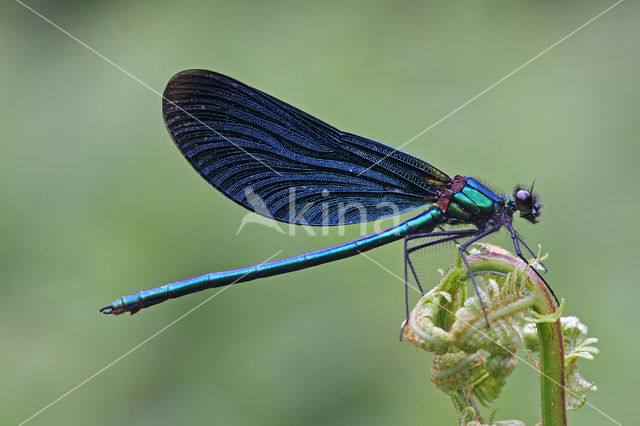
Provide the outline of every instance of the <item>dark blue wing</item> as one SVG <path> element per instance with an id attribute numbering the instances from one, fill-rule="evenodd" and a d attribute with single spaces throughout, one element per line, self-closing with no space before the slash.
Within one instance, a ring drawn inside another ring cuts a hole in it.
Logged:
<path id="1" fill-rule="evenodd" d="M 332 225 L 364 222 L 399 214 L 434 201 L 438 191 L 449 184 L 450 177 L 423 161 L 375 141 L 341 131 L 273 97 L 226 76 L 208 70 L 188 70 L 178 74 L 170 80 L 164 92 L 163 113 L 167 128 L 177 146 L 185 157 L 207 182 L 244 207 L 280 221 L 313 225 Z"/>

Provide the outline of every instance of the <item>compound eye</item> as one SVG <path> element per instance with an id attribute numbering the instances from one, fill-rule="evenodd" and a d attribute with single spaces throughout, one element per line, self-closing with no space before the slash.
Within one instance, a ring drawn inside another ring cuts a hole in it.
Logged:
<path id="1" fill-rule="evenodd" d="M 524 214 L 527 214 L 533 212 L 534 202 L 533 198 L 531 194 L 528 190 L 521 189 L 516 192 L 515 197 L 515 204 L 518 211 Z"/>

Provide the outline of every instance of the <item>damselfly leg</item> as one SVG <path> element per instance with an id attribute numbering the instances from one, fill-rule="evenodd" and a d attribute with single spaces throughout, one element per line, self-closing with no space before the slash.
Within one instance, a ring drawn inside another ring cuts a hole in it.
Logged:
<path id="1" fill-rule="evenodd" d="M 424 233 L 412 234 L 405 237 L 404 242 L 404 267 L 405 301 L 405 310 L 406 316 L 401 329 L 400 340 L 402 340 L 402 336 L 405 327 L 409 319 L 409 303 L 408 299 L 409 277 L 408 270 L 409 268 L 422 295 L 425 295 L 417 273 L 410 256 L 411 253 L 424 248 L 446 242 L 453 241 L 458 242 L 458 239 L 471 237 L 481 232 L 472 228 L 467 230 L 443 231 Z M 411 247 L 408 246 L 408 241 L 422 238 L 437 238 L 432 240 L 421 243 Z"/>

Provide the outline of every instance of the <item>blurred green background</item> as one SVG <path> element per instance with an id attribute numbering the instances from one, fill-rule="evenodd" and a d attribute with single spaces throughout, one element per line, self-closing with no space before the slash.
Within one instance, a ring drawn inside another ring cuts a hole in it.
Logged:
<path id="1" fill-rule="evenodd" d="M 186 163 L 163 128 L 159 97 L 19 4 L 7 1 L 0 8 L 0 91 L 2 219 L 0 223 L 0 401 L 0 424 L 18 424 L 213 294 L 201 293 L 163 304 L 134 316 L 105 317 L 96 309 L 125 294 L 204 273 L 260 263 L 282 248 L 281 258 L 358 238 L 359 227 L 313 237 L 300 230 L 294 238 L 251 223 L 235 236 L 245 211 L 208 186 Z M 397 147 L 611 5 L 610 1 L 567 1 L 359 2 L 256 2 L 58 1 L 32 0 L 29 5 L 159 92 L 174 73 L 187 68 L 206 68 L 225 73 L 291 103 L 339 127 Z M 396 339 L 403 316 L 403 284 L 362 256 L 310 270 L 231 287 L 40 414 L 29 424 L 202 424 L 253 425 L 455 424 L 456 415 L 448 399 L 430 383 L 430 356 Z M 557 293 L 568 300 L 566 313 L 578 315 L 600 341 L 601 356 L 581 369 L 600 389 L 587 395 L 591 403 L 621 423 L 632 423 L 636 413 L 638 339 L 629 336 L 639 324 L 636 256 L 639 167 L 638 126 L 640 6 L 626 1 L 404 148 L 449 173 L 477 176 L 507 191 L 534 178 L 545 205 L 538 227 L 518 221 L 518 228 L 534 247 L 539 241 L 551 254 L 549 279 Z M 497 403 L 500 419 L 518 418 L 530 424 L 540 421 L 537 373 L 521 363 Z M 425 262 L 424 279 L 431 287 L 454 258 L 453 247 L 433 251 Z M 371 257 L 398 275 L 403 272 L 400 243 L 373 251 Z M 586 406 L 568 418 L 573 424 L 610 424 L 608 418 Z"/>

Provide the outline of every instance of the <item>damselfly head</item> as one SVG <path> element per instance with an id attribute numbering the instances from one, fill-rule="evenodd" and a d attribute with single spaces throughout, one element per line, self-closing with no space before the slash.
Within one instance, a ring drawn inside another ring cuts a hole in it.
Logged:
<path id="1" fill-rule="evenodd" d="M 515 202 L 515 208 L 519 212 L 521 217 L 535 224 L 540 213 L 542 206 L 537 200 L 537 196 L 532 193 L 533 185 L 532 185 L 531 189 L 526 189 L 522 186 L 518 186 L 514 192 L 513 198 Z"/>

